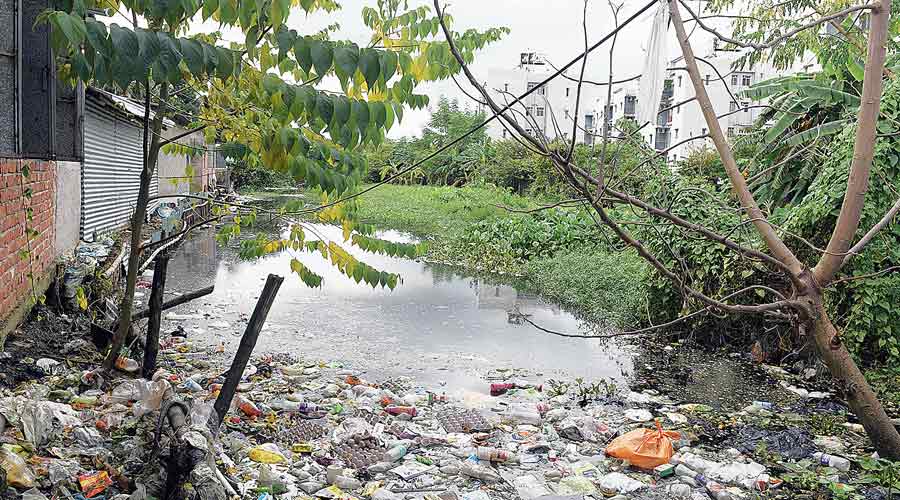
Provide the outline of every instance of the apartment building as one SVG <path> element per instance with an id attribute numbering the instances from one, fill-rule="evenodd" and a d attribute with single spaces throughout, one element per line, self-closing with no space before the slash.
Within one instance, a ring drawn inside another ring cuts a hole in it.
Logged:
<path id="1" fill-rule="evenodd" d="M 526 131 L 544 136 L 551 140 L 560 139 L 569 140 L 572 136 L 578 90 L 577 77 L 561 75 L 539 88 L 514 107 L 513 114 Z M 523 53 L 520 64 L 509 68 L 496 68 L 489 70 L 486 86 L 493 98 L 500 104 L 511 102 L 516 97 L 535 87 L 552 74 L 554 69 L 533 53 Z M 602 106 L 598 106 L 600 96 L 605 94 L 601 87 L 585 84 L 582 88 L 581 99 L 577 109 L 578 124 L 575 128 L 575 137 L 578 142 L 591 144 L 599 130 Z M 499 139 L 510 137 L 510 132 L 497 120 L 489 125 L 488 133 L 492 138 Z"/>

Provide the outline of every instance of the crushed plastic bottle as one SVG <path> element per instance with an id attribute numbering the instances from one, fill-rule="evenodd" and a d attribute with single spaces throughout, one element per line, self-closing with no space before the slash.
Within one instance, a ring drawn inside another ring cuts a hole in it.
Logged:
<path id="1" fill-rule="evenodd" d="M 848 459 L 838 456 L 820 452 L 815 452 L 812 456 L 817 462 L 823 465 L 834 468 L 840 471 L 845 472 L 850 471 L 851 463 Z"/>
<path id="2" fill-rule="evenodd" d="M 408 450 L 407 446 L 401 444 L 393 447 L 383 454 L 383 461 L 388 462 L 395 462 L 401 459 L 407 454 Z"/>
<path id="3" fill-rule="evenodd" d="M 489 447 L 478 447 L 473 454 L 480 460 L 495 462 L 507 462 L 514 463 L 518 461 L 518 458 L 515 454 L 508 451 Z"/>

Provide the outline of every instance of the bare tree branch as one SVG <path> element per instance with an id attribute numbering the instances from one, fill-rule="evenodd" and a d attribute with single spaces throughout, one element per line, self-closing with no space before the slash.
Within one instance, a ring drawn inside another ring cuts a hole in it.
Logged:
<path id="1" fill-rule="evenodd" d="M 877 223 L 848 251 L 841 264 L 841 266 L 846 265 L 853 255 L 861 253 L 865 246 L 874 238 L 876 234 L 890 224 L 900 211 L 900 199 L 898 199 L 890 209 L 885 214 L 879 222 Z"/>
<path id="2" fill-rule="evenodd" d="M 703 22 L 702 17 L 697 15 L 684 0 L 678 0 L 681 4 L 689 13 L 700 28 L 712 34 L 722 41 L 744 48 L 751 48 L 758 51 L 769 49 L 801 32 L 821 25 L 832 20 L 840 19 L 853 12 L 864 10 L 872 10 L 876 8 L 876 4 L 867 4 L 849 7 L 800 26 L 781 35 L 769 40 L 763 44 L 745 42 L 726 36 Z"/>

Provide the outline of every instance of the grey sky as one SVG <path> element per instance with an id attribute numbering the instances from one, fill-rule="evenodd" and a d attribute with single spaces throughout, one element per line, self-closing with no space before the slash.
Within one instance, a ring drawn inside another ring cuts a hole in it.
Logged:
<path id="1" fill-rule="evenodd" d="M 511 29 L 511 34 L 477 54 L 473 70 L 478 77 L 485 80 L 489 68 L 496 67 L 509 68 L 518 64 L 519 54 L 525 51 L 541 52 L 557 66 L 569 61 L 583 50 L 584 42 L 582 26 L 583 1 L 577 0 L 454 0 L 444 8 L 454 17 L 456 30 L 505 26 Z M 375 5 L 374 0 L 343 1 L 343 10 L 330 15 L 317 13 L 309 17 L 299 14 L 292 17 L 289 24 L 298 31 L 307 32 L 337 22 L 342 26 L 337 36 L 364 44 L 368 39 L 368 30 L 362 23 L 360 13 L 364 5 Z M 639 74 L 643 61 L 643 51 L 652 12 L 644 15 L 624 32 L 617 42 L 616 58 L 616 75 L 628 75 Z M 606 34 L 614 25 L 607 2 L 592 0 L 588 6 L 588 40 L 592 43 Z M 422 110 L 407 112 L 401 125 L 391 130 L 390 136 L 417 135 L 427 120 L 429 112 Z M 451 80 L 421 86 L 420 91 L 429 95 L 434 103 L 442 95 L 459 98 L 462 103 L 469 102 Z M 594 79 L 604 78 L 608 70 L 608 53 L 605 47 L 593 52 L 586 70 L 587 77 Z M 620 19 L 628 16 L 643 5 L 642 1 L 627 1 L 620 14 Z M 412 0 L 410 6 L 433 5 L 427 0 Z"/>

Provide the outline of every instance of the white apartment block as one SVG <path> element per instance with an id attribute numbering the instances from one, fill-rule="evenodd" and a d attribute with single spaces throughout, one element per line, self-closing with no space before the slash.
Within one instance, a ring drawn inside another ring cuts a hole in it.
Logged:
<path id="1" fill-rule="evenodd" d="M 714 110 L 718 116 L 721 129 L 730 137 L 746 133 L 754 127 L 763 112 L 765 102 L 752 100 L 743 96 L 743 91 L 756 83 L 782 75 L 811 70 L 814 64 L 802 61 L 789 71 L 779 71 L 769 64 L 759 63 L 751 67 L 733 69 L 733 64 L 742 56 L 741 52 L 721 49 L 715 38 L 701 37 L 701 41 L 695 41 L 694 48 L 698 58 L 698 67 Z M 683 158 L 698 148 L 712 147 L 711 139 L 688 139 L 708 135 L 708 126 L 695 97 L 694 89 L 684 65 L 683 57 L 679 55 L 669 61 L 664 88 L 660 102 L 660 110 L 665 110 L 657 115 L 656 123 L 644 126 L 641 130 L 642 139 L 658 151 L 667 151 L 667 159 L 673 162 Z M 635 119 L 638 105 L 639 81 L 624 84 L 614 90 L 612 102 L 605 116 L 607 123 L 616 123 L 621 117 Z"/>
<path id="2" fill-rule="evenodd" d="M 569 140 L 572 136 L 578 86 L 576 81 L 559 76 L 529 95 L 513 108 L 512 114 L 523 127 L 529 132 L 544 136 L 551 140 L 560 139 Z M 532 58 L 533 63 L 520 65 L 506 69 L 495 68 L 488 71 L 488 80 L 485 85 L 494 100 L 501 105 L 507 104 L 530 89 L 537 86 L 554 72 L 553 68 L 544 64 L 538 59 Z M 598 130 L 601 106 L 597 106 L 599 94 L 605 95 L 605 91 L 601 92 L 599 87 L 586 84 L 582 86 L 581 100 L 578 109 L 578 126 L 575 133 L 577 142 L 590 144 Z M 488 133 L 492 138 L 499 139 L 510 137 L 510 132 L 496 119 L 489 125 Z"/>

